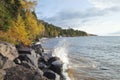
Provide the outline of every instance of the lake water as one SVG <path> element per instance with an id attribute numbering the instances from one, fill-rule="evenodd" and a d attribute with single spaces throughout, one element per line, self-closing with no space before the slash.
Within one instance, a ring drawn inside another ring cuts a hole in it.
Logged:
<path id="1" fill-rule="evenodd" d="M 92 36 L 90 37 L 73 37 L 55 38 L 46 40 L 42 45 L 46 48 L 47 48 L 53 51 L 53 53 L 55 49 L 59 47 L 60 49 L 60 47 L 67 51 L 66 54 L 69 56 L 67 57 L 69 60 L 69 64 L 68 64 L 70 68 L 74 70 L 74 72 L 76 80 L 120 80 L 120 37 L 108 37 Z M 57 51 L 62 54 L 61 50 L 58 49 Z"/>

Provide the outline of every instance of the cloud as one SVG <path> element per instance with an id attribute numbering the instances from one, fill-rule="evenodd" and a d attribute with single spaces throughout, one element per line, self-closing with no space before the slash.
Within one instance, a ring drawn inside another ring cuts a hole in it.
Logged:
<path id="1" fill-rule="evenodd" d="M 119 7 L 120 9 L 120 0 L 87 0 L 91 3 L 92 3 L 95 8 L 102 9 L 110 8 L 115 7 Z"/>
<path id="2" fill-rule="evenodd" d="M 51 17 L 46 18 L 44 19 L 54 21 L 59 20 L 68 20 L 77 19 L 81 19 L 93 17 L 100 16 L 104 15 L 104 11 L 102 11 L 95 9 L 89 9 L 85 11 L 76 11 L 66 10 L 62 11 Z"/>
<path id="3" fill-rule="evenodd" d="M 68 26 L 74 25 L 83 24 L 92 20 L 98 17 L 104 16 L 109 14 L 110 12 L 114 12 L 120 10 L 119 8 L 115 7 L 108 8 L 104 9 L 100 10 L 102 9 L 98 9 L 93 7 L 88 9 L 87 9 L 83 11 L 79 11 L 65 10 L 61 11 L 55 15 L 51 17 L 44 17 L 44 21 L 45 20 L 54 24 L 62 26 L 65 25 L 70 25 Z"/>

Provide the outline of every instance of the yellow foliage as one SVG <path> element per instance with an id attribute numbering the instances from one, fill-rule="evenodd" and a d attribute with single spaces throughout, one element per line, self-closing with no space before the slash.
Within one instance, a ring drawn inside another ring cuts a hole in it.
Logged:
<path id="1" fill-rule="evenodd" d="M 38 21 L 34 14 L 31 12 L 30 8 L 34 8 L 33 7 L 35 3 L 33 2 L 27 2 L 23 0 L 20 0 L 21 3 L 23 8 L 26 10 L 24 15 L 19 13 L 17 16 L 17 19 L 15 20 L 11 20 L 11 22 L 10 26 L 11 26 L 6 32 L 2 31 L 0 31 L 0 40 L 6 41 L 11 43 L 18 44 L 22 42 L 22 43 L 26 45 L 30 45 L 32 42 L 33 41 L 34 41 L 37 36 L 43 36 L 45 31 L 44 25 L 41 23 L 39 22 L 38 24 Z M 11 3 L 14 3 L 14 0 L 11 0 Z"/>
<path id="2" fill-rule="evenodd" d="M 11 26 L 10 29 L 6 32 L 2 32 L 0 33 L 1 35 L 4 34 L 4 36 L 0 36 L 0 38 L 4 39 L 4 40 L 12 43 L 17 44 L 20 42 L 25 43 L 23 44 L 27 45 L 31 44 L 31 42 L 28 38 L 28 34 L 25 28 L 25 26 L 24 21 L 20 15 L 18 15 L 17 21 L 12 21 L 11 24 L 12 28 Z"/>
<path id="3" fill-rule="evenodd" d="M 29 39 L 28 38 L 28 34 L 25 28 L 25 24 L 24 21 L 20 15 L 21 14 L 19 14 L 16 22 L 13 21 L 12 23 L 12 27 L 10 28 L 8 32 L 10 33 L 13 32 L 15 33 L 11 34 L 13 38 L 14 36 L 17 42 L 21 42 L 25 44 L 25 45 L 29 45 L 31 43 Z"/>
<path id="4" fill-rule="evenodd" d="M 35 39 L 37 35 L 43 34 L 44 30 L 44 26 L 40 23 L 38 25 L 38 22 L 35 16 L 29 11 L 27 11 L 26 14 L 25 23 L 26 21 L 26 28 L 28 32 L 29 36 L 29 39 L 34 40 Z"/>

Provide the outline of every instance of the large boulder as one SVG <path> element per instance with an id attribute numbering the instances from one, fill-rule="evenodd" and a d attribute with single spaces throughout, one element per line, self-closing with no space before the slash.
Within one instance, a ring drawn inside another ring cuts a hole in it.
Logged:
<path id="1" fill-rule="evenodd" d="M 22 66 L 17 66 L 15 67 L 11 67 L 13 68 L 6 69 L 6 74 L 4 80 L 49 80 L 47 79 L 46 78 L 42 76 L 43 75 L 36 70 L 32 69 L 29 69 Z"/>
<path id="2" fill-rule="evenodd" d="M 14 45 L 13 45 L 9 43 L 4 42 L 0 42 L 0 69 L 4 69 L 16 66 L 16 65 L 13 61 L 18 55 L 18 53 Z"/>
<path id="3" fill-rule="evenodd" d="M 17 45 L 17 49 L 19 53 L 19 56 L 13 61 L 17 64 L 21 64 L 20 65 L 23 63 L 24 64 L 23 62 L 25 61 L 31 64 L 36 67 L 38 67 L 38 63 L 37 62 L 39 57 L 40 57 L 36 52 L 35 54 L 35 50 L 30 47 L 18 46 Z"/>
<path id="4" fill-rule="evenodd" d="M 62 74 L 63 68 L 62 70 L 63 66 L 63 62 L 59 60 L 55 60 L 57 61 L 53 61 L 50 66 L 49 69 L 50 69 L 56 73 L 60 75 Z"/>
<path id="5" fill-rule="evenodd" d="M 13 45 L 9 43 L 4 42 L 0 42 L 0 52 L 3 56 L 8 58 L 8 59 L 12 61 L 17 57 L 18 57 L 18 53 L 14 45 Z"/>
<path id="6" fill-rule="evenodd" d="M 43 53 L 43 56 L 39 57 L 38 62 L 38 64 L 42 62 L 43 63 L 47 65 L 49 64 L 48 60 L 52 57 L 48 55 L 49 54 Z"/>

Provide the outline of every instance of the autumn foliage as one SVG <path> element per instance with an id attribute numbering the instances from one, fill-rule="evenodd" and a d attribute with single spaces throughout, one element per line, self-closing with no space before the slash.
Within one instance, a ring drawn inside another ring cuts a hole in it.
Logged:
<path id="1" fill-rule="evenodd" d="M 83 36 L 87 36 L 87 33 L 83 31 L 75 30 L 71 28 L 67 29 L 63 29 L 52 24 L 50 24 L 41 20 L 38 20 L 34 11 L 34 10 L 36 3 L 34 0 L 0 0 L 0 40 L 5 41 L 16 44 L 23 43 L 25 45 L 30 45 L 36 38 L 45 37 L 57 37 L 61 36 L 66 37 Z"/>
<path id="2" fill-rule="evenodd" d="M 17 15 L 14 16 L 17 16 L 8 21 L 10 22 L 9 29 L 7 30 L 0 30 L 0 40 L 2 40 L 16 44 L 22 43 L 26 45 L 30 45 L 34 39 L 38 36 L 42 36 L 44 33 L 44 25 L 43 27 L 42 23 L 38 22 L 38 21 L 35 15 L 34 16 L 32 9 L 33 11 L 32 7 L 33 9 L 34 1 L 33 3 L 31 2 L 25 2 L 24 0 L 20 0 L 19 5 L 20 3 L 20 7 L 15 11 L 18 11 Z M 16 0 L 12 0 L 11 4 L 14 4 L 15 1 L 18 1 Z"/>

